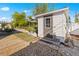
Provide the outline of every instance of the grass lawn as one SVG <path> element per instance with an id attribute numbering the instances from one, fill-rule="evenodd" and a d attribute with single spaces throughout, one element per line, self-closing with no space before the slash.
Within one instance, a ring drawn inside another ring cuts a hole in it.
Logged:
<path id="1" fill-rule="evenodd" d="M 32 36 L 33 35 L 29 35 L 26 33 L 16 33 L 15 35 L 20 38 L 28 42 L 33 42 L 31 41 L 36 40 L 36 37 Z"/>

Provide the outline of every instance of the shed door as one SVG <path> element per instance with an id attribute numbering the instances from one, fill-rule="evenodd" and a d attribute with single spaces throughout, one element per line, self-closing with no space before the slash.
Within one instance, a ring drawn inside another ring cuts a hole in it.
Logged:
<path id="1" fill-rule="evenodd" d="M 47 16 L 49 17 L 45 17 L 44 22 L 44 34 L 46 37 L 47 34 L 52 32 L 52 16 Z"/>
<path id="2" fill-rule="evenodd" d="M 65 37 L 66 32 L 65 28 L 66 24 L 66 19 L 64 14 L 55 14 L 57 15 L 53 15 L 53 35 L 56 35 L 57 39 L 61 39 L 59 40 L 63 42 Z"/>

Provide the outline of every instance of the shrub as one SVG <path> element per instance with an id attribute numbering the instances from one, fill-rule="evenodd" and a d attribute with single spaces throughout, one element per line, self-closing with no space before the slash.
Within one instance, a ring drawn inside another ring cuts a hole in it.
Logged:
<path id="1" fill-rule="evenodd" d="M 12 29 L 9 29 L 7 28 L 3 31 L 8 32 L 12 32 Z"/>
<path id="2" fill-rule="evenodd" d="M 3 30 L 6 32 L 11 32 L 15 29 L 7 27 Z"/>
<path id="3" fill-rule="evenodd" d="M 28 30 L 30 32 L 35 32 L 35 29 L 32 27 L 27 27 L 26 30 Z"/>

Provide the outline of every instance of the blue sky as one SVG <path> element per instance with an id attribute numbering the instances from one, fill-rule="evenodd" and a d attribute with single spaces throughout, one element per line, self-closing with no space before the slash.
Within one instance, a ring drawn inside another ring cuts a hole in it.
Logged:
<path id="1" fill-rule="evenodd" d="M 0 21 L 10 21 L 11 19 L 12 14 L 16 11 L 19 12 L 24 12 L 22 11 L 26 12 L 26 15 L 32 15 L 32 12 L 35 7 L 36 4 L 34 3 L 0 3 Z M 75 3 L 55 3 L 54 5 L 55 9 L 60 9 L 65 7 L 69 7 L 69 14 L 71 18 L 71 21 L 75 20 L 74 19 L 74 17 L 75 13 L 79 12 L 79 4 Z M 51 4 L 53 3 L 49 4 L 49 8 L 53 8 L 53 4 Z"/>

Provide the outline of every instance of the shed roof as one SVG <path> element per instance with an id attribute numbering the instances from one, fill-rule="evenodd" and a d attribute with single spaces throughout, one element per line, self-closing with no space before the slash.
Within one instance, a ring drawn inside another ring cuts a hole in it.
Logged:
<path id="1" fill-rule="evenodd" d="M 49 15 L 53 13 L 61 12 L 64 11 L 68 11 L 70 9 L 68 8 L 65 8 L 61 9 L 49 12 L 40 14 L 33 17 L 35 18 L 40 17 L 45 15 Z"/>

